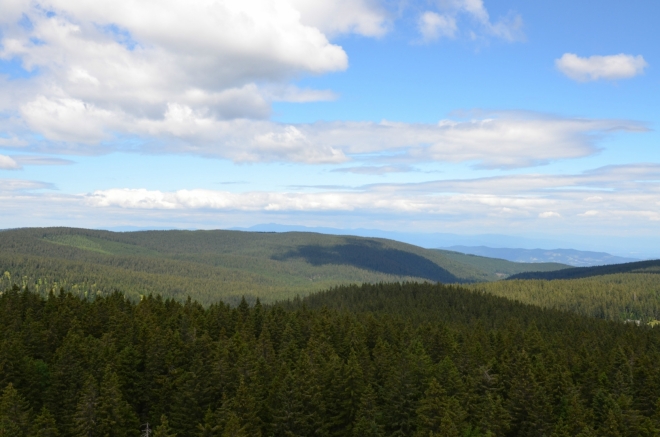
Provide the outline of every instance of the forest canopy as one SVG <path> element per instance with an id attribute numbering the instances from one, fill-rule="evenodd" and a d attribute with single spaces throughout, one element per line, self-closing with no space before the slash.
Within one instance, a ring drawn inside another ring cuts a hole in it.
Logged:
<path id="1" fill-rule="evenodd" d="M 191 300 L 183 303 L 150 295 L 136 303 L 117 293 L 91 300 L 63 292 L 42 296 L 23 290 L 9 290 L 0 295 L 0 430 L 8 435 L 137 436 L 147 422 L 162 435 L 197 436 L 321 435 L 326 436 L 611 436 L 653 436 L 660 432 L 660 330 L 596 319 L 527 305 L 477 291 L 428 283 L 396 283 L 339 287 L 304 298 L 271 305 L 241 303 L 233 308 L 221 302 L 205 307 Z"/>

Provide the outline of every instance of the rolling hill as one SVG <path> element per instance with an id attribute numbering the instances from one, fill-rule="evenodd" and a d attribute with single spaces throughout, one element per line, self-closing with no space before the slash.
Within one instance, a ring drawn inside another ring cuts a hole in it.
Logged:
<path id="1" fill-rule="evenodd" d="M 385 239 L 327 235 L 301 232 L 273 233 L 230 231 L 167 231 L 115 232 L 69 228 L 24 228 L 0 232 L 0 273 L 4 272 L 0 288 L 6 288 L 15 283 L 42 292 L 62 287 L 82 295 L 104 294 L 117 289 L 136 299 L 151 292 L 182 300 L 189 296 L 206 304 L 220 300 L 237 301 L 244 295 L 268 301 L 306 294 L 340 284 L 403 281 L 425 281 L 451 283 L 466 283 L 499 279 L 498 269 L 491 266 L 485 267 L 485 261 L 463 260 L 458 256 Z M 524 263 L 523 269 L 539 270 L 549 267 Z"/>
<path id="2" fill-rule="evenodd" d="M 614 274 L 627 273 L 660 273 L 660 260 L 643 261 L 590 267 L 581 267 L 571 268 L 555 271 L 534 271 L 522 272 L 511 276 L 507 279 L 543 279 L 547 280 L 564 279 L 573 279 Z"/>

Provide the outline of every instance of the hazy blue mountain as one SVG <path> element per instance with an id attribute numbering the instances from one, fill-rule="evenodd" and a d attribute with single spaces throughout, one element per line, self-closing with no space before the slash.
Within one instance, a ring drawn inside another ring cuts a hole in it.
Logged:
<path id="1" fill-rule="evenodd" d="M 477 255 L 487 257 L 504 259 L 509 261 L 527 263 L 545 263 L 549 262 L 566 264 L 577 267 L 584 267 L 625 263 L 639 261 L 639 259 L 616 256 L 603 252 L 583 251 L 572 249 L 533 249 L 511 248 L 497 248 L 482 246 L 468 246 L 457 245 L 445 248 L 451 250 L 467 254 Z"/>
<path id="2" fill-rule="evenodd" d="M 567 242 L 553 239 L 531 238 L 497 234 L 486 234 L 464 235 L 445 233 L 399 232 L 374 229 L 355 228 L 347 229 L 324 227 L 310 227 L 294 225 L 284 225 L 273 223 L 261 224 L 243 228 L 237 227 L 229 229 L 256 232 L 311 232 L 332 235 L 347 235 L 374 238 L 384 238 L 415 245 L 420 247 L 429 248 L 449 247 L 455 245 L 476 246 L 480 245 L 518 247 L 532 248 L 539 247 L 555 247 L 567 244 Z"/>

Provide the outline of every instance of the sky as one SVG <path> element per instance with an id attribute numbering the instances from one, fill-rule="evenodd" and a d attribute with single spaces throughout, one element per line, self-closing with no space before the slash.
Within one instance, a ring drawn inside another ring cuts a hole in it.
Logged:
<path id="1" fill-rule="evenodd" d="M 570 242 L 575 249 L 606 250 L 623 255 L 660 256 L 660 57 L 657 1 L 616 2 L 456 0 L 204 0 L 96 0 L 3 0 L 0 4 L 0 228 L 33 226 L 118 227 L 219 229 L 269 223 L 350 229 L 363 228 L 412 233 L 497 234 Z"/>

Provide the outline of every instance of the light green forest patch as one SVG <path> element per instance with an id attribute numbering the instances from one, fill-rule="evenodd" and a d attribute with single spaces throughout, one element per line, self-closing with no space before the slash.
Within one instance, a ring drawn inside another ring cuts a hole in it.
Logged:
<path id="1" fill-rule="evenodd" d="M 110 255 L 127 255 L 150 256 L 161 256 L 157 251 L 130 244 L 116 242 L 94 237 L 68 234 L 61 234 L 59 235 L 50 235 L 44 238 L 44 240 L 57 244 L 63 245 Z"/>
<path id="2" fill-rule="evenodd" d="M 495 295 L 542 307 L 575 312 L 581 315 L 616 320 L 640 320 L 644 322 L 660 319 L 660 275 L 649 273 L 623 273 L 568 280 L 511 280 L 468 285 L 470 289 L 482 290 Z"/>

